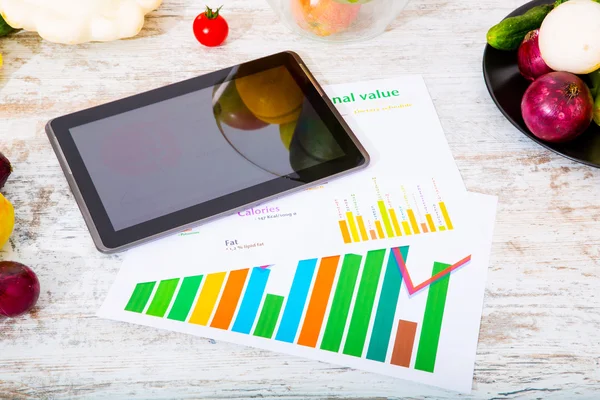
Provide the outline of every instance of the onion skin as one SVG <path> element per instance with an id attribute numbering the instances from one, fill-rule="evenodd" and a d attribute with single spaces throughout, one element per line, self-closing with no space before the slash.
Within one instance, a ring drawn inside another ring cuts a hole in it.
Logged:
<path id="1" fill-rule="evenodd" d="M 524 94 L 521 105 L 522 113 L 525 122 L 530 131 L 537 137 L 545 141 L 558 143 L 573 140 L 586 130 L 590 126 L 593 116 L 593 99 L 590 91 L 586 84 L 576 75 L 565 72 L 551 72 L 537 79 L 531 84 Z"/>
<path id="2" fill-rule="evenodd" d="M 553 71 L 545 62 L 542 58 L 538 40 L 539 36 L 539 28 L 528 33 L 519 47 L 517 55 L 518 65 L 519 70 L 522 76 L 528 80 L 533 81 L 537 78 Z"/>
<path id="3" fill-rule="evenodd" d="M 24 314 L 32 309 L 35 305 L 39 297 L 40 289 L 39 281 L 35 273 L 28 267 L 22 264 L 16 262 L 2 261 L 0 264 L 0 318 L 7 317 L 16 317 Z"/>

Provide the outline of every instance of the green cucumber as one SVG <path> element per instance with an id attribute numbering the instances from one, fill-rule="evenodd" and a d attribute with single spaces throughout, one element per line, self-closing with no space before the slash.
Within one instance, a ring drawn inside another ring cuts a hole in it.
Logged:
<path id="1" fill-rule="evenodd" d="M 0 16 L 0 37 L 7 35 L 15 30 L 14 28 L 7 24 L 1 15 Z"/>
<path id="2" fill-rule="evenodd" d="M 518 49 L 526 35 L 531 31 L 539 28 L 547 14 L 555 7 L 551 4 L 547 4 L 534 7 L 525 13 L 519 16 L 511 17 L 505 19 L 490 29 L 487 34 L 487 41 L 489 45 L 499 50 L 504 50 L 508 51 Z"/>

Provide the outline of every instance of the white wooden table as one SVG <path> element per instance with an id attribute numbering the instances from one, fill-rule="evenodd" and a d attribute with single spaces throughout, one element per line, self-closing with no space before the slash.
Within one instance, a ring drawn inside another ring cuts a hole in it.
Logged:
<path id="1" fill-rule="evenodd" d="M 0 39 L 5 65 L 0 72 L 0 150 L 15 163 L 15 173 L 3 192 L 16 206 L 17 227 L 10 242 L 0 253 L 0 259 L 20 261 L 35 268 L 43 289 L 36 309 L 28 316 L 0 324 L 0 398 L 278 398 L 455 398 L 456 394 L 331 365 L 210 340 L 99 319 L 94 316 L 119 268 L 121 256 L 103 256 L 95 249 L 44 132 L 44 124 L 50 118 L 282 50 L 297 50 L 322 83 L 337 83 L 411 73 L 424 74 L 451 147 L 469 190 L 500 196 L 500 203 L 476 365 L 473 398 L 600 398 L 600 170 L 576 164 L 548 152 L 524 137 L 504 119 L 489 97 L 480 71 L 486 30 L 524 0 L 413 0 L 387 33 L 373 41 L 346 45 L 321 44 L 291 35 L 262 0 L 226 0 L 224 11 L 232 30 L 226 46 L 209 50 L 198 45 L 191 32 L 192 19 L 205 7 L 201 1 L 165 0 L 165 4 L 148 18 L 145 30 L 133 40 L 68 47 L 44 42 L 31 32 Z"/>

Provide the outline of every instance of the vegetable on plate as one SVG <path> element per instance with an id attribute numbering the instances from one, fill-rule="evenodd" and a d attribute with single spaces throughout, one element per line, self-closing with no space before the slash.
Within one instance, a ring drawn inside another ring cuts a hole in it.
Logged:
<path id="1" fill-rule="evenodd" d="M 541 56 L 538 43 L 539 31 L 537 29 L 528 33 L 520 46 L 518 50 L 517 57 L 518 67 L 521 75 L 530 81 L 533 81 L 539 77 L 553 71 L 545 62 Z"/>
<path id="2" fill-rule="evenodd" d="M 489 45 L 499 50 L 517 50 L 527 34 L 531 31 L 540 28 L 544 19 L 555 7 L 551 4 L 541 5 L 532 8 L 528 11 L 521 15 L 507 18 L 491 28 L 489 30 L 487 34 L 487 41 Z"/>
<path id="3" fill-rule="evenodd" d="M 0 0 L 0 13 L 7 23 L 13 28 L 36 32 L 47 41 L 64 44 L 77 44 L 96 41 L 100 42 L 116 40 L 136 36 L 141 30 L 144 24 L 145 15 L 159 7 L 163 0 L 25 0 Z"/>
<path id="4" fill-rule="evenodd" d="M 551 72 L 535 80 L 527 89 L 523 97 L 521 105 L 522 114 L 526 125 L 536 137 L 549 142 L 565 142 L 576 138 L 590 126 L 593 116 L 593 99 L 590 90 L 583 80 L 576 75 L 566 72 Z"/>
<path id="5" fill-rule="evenodd" d="M 556 71 L 563 71 L 575 74 L 588 74 L 600 68 L 600 3 L 590 0 L 571 0 L 560 5 L 551 11 L 542 22 L 539 34 L 539 46 L 542 57 L 549 67 Z"/>

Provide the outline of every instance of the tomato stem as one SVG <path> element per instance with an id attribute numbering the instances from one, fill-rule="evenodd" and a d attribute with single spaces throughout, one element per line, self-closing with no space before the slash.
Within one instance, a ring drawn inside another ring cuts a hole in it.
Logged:
<path id="1" fill-rule="evenodd" d="M 216 11 L 213 10 L 208 6 L 207 5 L 205 13 L 206 17 L 210 20 L 218 18 L 220 10 L 221 10 L 223 6 L 220 6 L 220 7 L 216 9 Z"/>

